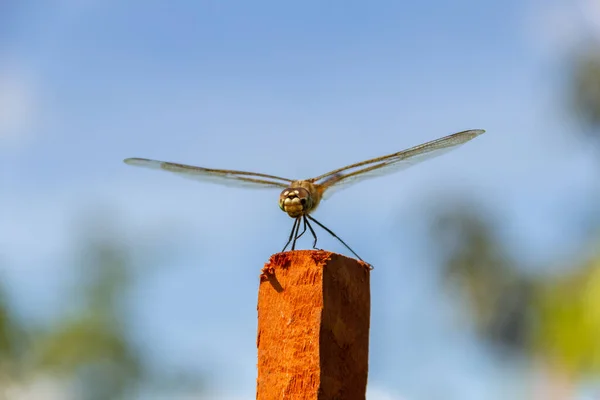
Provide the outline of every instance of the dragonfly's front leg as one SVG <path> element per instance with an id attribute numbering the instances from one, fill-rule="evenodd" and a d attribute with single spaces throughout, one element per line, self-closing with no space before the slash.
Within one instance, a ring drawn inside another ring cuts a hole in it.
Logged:
<path id="1" fill-rule="evenodd" d="M 303 231 L 295 238 L 298 239 L 306 232 L 307 227 L 307 223 L 306 218 L 303 218 Z"/>
<path id="2" fill-rule="evenodd" d="M 295 227 L 295 233 L 293 234 L 294 240 L 293 238 L 291 250 L 295 250 L 295 248 L 296 242 L 299 237 L 298 232 L 299 232 L 300 224 L 300 218 L 299 216 L 296 220 Z"/>
<path id="3" fill-rule="evenodd" d="M 294 232 L 296 231 L 297 224 L 299 227 L 299 218 L 295 219 L 291 232 L 288 240 L 281 252 L 285 252 L 286 249 L 292 240 L 294 236 Z"/>
<path id="4" fill-rule="evenodd" d="M 313 246 L 313 250 L 314 249 L 321 250 L 316 248 L 317 240 L 317 236 L 314 230 L 308 221 L 308 220 L 305 214 L 304 217 L 304 224 L 307 225 L 310 231 L 314 238 Z"/>

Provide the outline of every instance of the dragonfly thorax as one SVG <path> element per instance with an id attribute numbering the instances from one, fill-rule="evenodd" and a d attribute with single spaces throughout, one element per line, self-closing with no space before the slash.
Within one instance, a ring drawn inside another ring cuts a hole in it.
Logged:
<path id="1" fill-rule="evenodd" d="M 315 209 L 320 199 L 319 193 L 316 188 L 312 183 L 305 181 L 294 182 L 293 186 L 285 189 L 281 193 L 279 199 L 279 207 L 291 217 L 296 218 L 309 213 Z"/>

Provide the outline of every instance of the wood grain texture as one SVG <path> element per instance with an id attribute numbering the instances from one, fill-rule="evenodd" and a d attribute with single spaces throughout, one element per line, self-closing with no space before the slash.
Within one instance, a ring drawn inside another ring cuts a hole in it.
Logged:
<path id="1" fill-rule="evenodd" d="M 370 308 L 370 268 L 364 263 L 334 253 L 317 250 L 297 250 L 273 255 L 262 271 L 258 299 L 258 335 L 257 339 L 258 357 L 257 400 L 285 399 L 354 400 L 365 399 L 368 370 L 368 359 Z"/>

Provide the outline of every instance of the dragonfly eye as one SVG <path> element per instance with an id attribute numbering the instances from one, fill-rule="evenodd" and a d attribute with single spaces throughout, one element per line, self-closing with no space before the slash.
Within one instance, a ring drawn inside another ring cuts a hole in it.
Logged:
<path id="1" fill-rule="evenodd" d="M 305 188 L 299 187 L 293 187 L 285 189 L 281 192 L 279 200 L 279 207 L 291 217 L 295 218 L 305 213 L 310 210 L 311 200 L 310 193 Z"/>

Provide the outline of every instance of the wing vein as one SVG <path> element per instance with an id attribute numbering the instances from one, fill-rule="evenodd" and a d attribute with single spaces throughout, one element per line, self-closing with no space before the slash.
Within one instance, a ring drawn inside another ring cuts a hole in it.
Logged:
<path id="1" fill-rule="evenodd" d="M 333 189 L 366 179 L 402 169 L 452 150 L 485 132 L 484 130 L 470 130 L 460 132 L 428 142 L 413 147 L 402 151 L 356 163 L 340 168 L 334 170 L 309 180 L 322 186 L 325 193 L 327 193 L 327 189 Z"/>
<path id="2" fill-rule="evenodd" d="M 188 178 L 204 181 L 210 181 L 216 183 L 232 186 L 259 187 L 288 187 L 292 180 L 272 175 L 243 171 L 206 168 L 195 166 L 142 158 L 130 158 L 123 160 L 126 164 L 145 168 L 162 170 L 173 173 Z"/>

